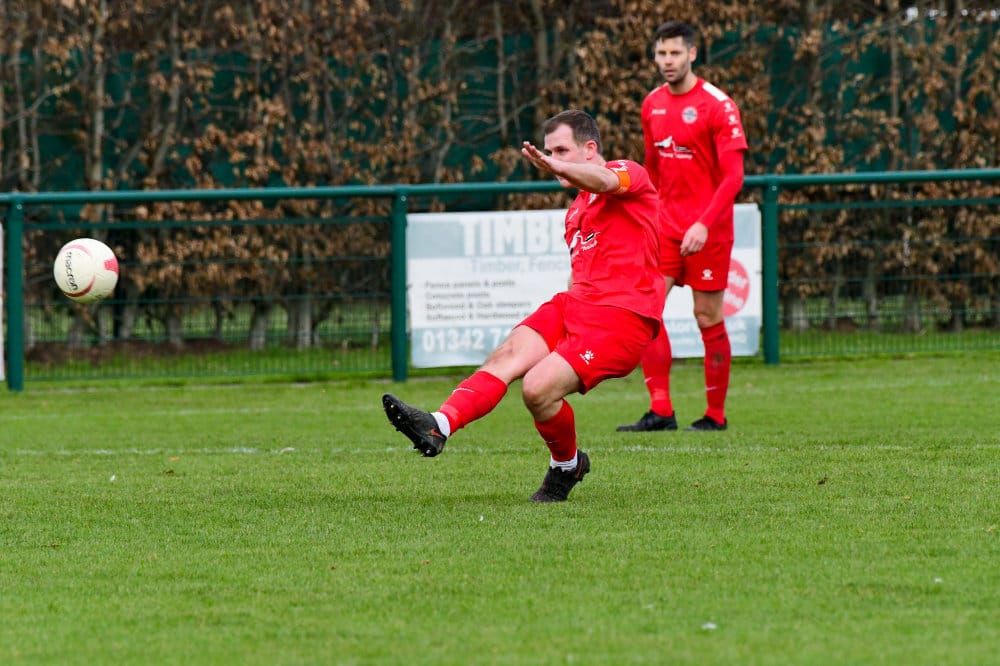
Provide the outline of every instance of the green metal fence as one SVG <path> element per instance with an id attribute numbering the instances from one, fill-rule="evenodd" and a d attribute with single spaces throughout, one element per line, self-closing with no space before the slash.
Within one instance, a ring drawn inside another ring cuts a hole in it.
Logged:
<path id="1" fill-rule="evenodd" d="M 540 182 L 358 187 L 13 194 L 0 195 L 5 235 L 5 344 L 8 388 L 21 391 L 26 380 L 267 375 L 306 377 L 367 374 L 403 380 L 409 375 L 405 285 L 406 213 L 434 207 L 484 210 L 509 204 L 505 198 L 559 190 L 557 182 Z M 806 356 L 1000 348 L 1000 169 L 983 170 L 747 177 L 744 200 L 757 200 L 763 211 L 763 361 Z M 51 279 L 51 260 L 62 243 L 78 236 L 97 236 L 120 250 L 122 273 L 114 298 L 91 307 L 73 304 L 57 293 Z"/>
<path id="2" fill-rule="evenodd" d="M 764 359 L 775 364 L 780 358 L 991 349 L 1000 349 L 1000 169 L 768 176 L 763 184 Z"/>

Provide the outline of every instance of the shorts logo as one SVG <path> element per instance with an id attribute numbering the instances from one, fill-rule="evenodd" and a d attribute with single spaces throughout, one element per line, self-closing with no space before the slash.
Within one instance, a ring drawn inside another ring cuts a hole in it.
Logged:
<path id="1" fill-rule="evenodd" d="M 580 358 L 588 365 L 590 364 L 590 361 L 594 359 L 595 355 L 592 350 L 587 349 L 583 353 L 579 354 Z"/>
<path id="2" fill-rule="evenodd" d="M 683 109 L 682 114 L 682 118 L 685 123 L 691 124 L 697 121 L 698 115 L 696 108 L 690 106 Z"/>
<path id="3" fill-rule="evenodd" d="M 702 274 L 702 280 L 709 281 L 713 280 L 713 275 L 711 269 L 703 269 Z"/>

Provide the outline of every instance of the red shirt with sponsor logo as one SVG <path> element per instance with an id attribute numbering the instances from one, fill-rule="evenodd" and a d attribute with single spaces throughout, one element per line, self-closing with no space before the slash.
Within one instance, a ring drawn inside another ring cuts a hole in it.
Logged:
<path id="1" fill-rule="evenodd" d="M 662 205 L 661 215 L 666 237 L 680 241 L 689 227 L 695 222 L 702 221 L 710 228 L 710 241 L 731 241 L 733 237 L 733 209 L 730 205 L 716 221 L 698 219 L 707 207 L 723 177 L 719 162 L 719 155 L 731 150 L 746 150 L 748 146 L 738 107 L 725 93 L 699 77 L 694 87 L 684 95 L 674 95 L 665 84 L 653 90 L 644 100 L 641 115 L 645 144 L 645 165 L 658 191 Z"/>
<path id="2" fill-rule="evenodd" d="M 594 304 L 620 307 L 659 321 L 663 311 L 665 296 L 664 282 L 659 270 L 658 211 L 659 205 L 656 191 L 646 170 L 638 163 L 628 160 L 607 161 L 605 167 L 617 173 L 622 186 L 617 191 L 598 194 L 580 191 L 567 212 L 565 223 L 565 238 L 570 251 L 572 283 L 568 293 L 571 297 Z"/>

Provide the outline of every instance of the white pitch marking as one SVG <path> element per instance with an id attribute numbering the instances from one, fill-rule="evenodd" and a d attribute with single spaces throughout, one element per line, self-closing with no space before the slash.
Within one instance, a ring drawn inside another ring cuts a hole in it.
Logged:
<path id="1" fill-rule="evenodd" d="M 168 455 L 283 455 L 292 452 L 355 455 L 412 454 L 412 447 L 394 446 L 365 449 L 351 449 L 317 446 L 308 448 L 298 447 L 284 447 L 279 449 L 249 447 L 201 448 L 197 449 L 132 448 L 114 449 L 55 449 L 51 450 L 19 449 L 8 452 L 14 455 L 40 457 L 51 456 L 56 457 L 89 456 L 98 457 Z M 624 453 L 657 453 L 665 455 L 702 454 L 711 455 L 730 453 L 774 453 L 784 451 L 805 452 L 805 447 L 782 448 L 777 446 L 743 445 L 737 443 L 729 447 L 709 446 L 652 446 L 636 445 L 616 447 L 587 447 L 588 451 L 607 454 Z M 896 445 L 817 445 L 811 449 L 817 451 L 842 450 L 875 451 L 925 451 L 927 447 Z M 488 448 L 477 446 L 455 447 L 449 450 L 448 456 L 478 456 L 499 451 L 510 452 L 536 452 L 538 447 L 527 446 L 521 447 Z M 1000 450 L 1000 442 L 951 447 L 956 450 Z"/>
<path id="2" fill-rule="evenodd" d="M 200 416 L 213 415 L 224 415 L 228 414 L 241 415 L 269 414 L 278 412 L 284 414 L 311 414 L 322 415 L 341 412 L 369 411 L 372 407 L 368 405 L 360 406 L 325 406 L 314 409 L 296 408 L 289 409 L 268 407 L 248 408 L 185 409 L 146 411 L 138 412 L 132 414 L 119 414 L 114 418 L 128 418 L 146 420 L 151 417 Z M 60 412 L 56 413 L 41 413 L 7 414 L 0 416 L 0 423 L 8 421 L 59 420 L 75 420 L 94 417 L 93 412 Z"/>

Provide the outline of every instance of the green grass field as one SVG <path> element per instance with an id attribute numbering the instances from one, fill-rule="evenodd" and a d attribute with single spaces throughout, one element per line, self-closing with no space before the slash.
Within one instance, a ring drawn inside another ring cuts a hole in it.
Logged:
<path id="1" fill-rule="evenodd" d="M 796 363 L 772 367 L 749 361 L 734 367 L 727 433 L 615 433 L 614 425 L 636 419 L 647 407 L 641 376 L 607 382 L 587 396 L 572 396 L 582 448 L 590 453 L 594 470 L 563 505 L 537 505 L 526 501 L 543 476 L 548 457 L 514 386 L 497 411 L 454 436 L 441 457 L 423 460 L 385 421 L 378 396 L 389 389 L 410 402 L 435 409 L 459 378 L 325 383 L 147 387 L 134 384 L 68 389 L 46 384 L 0 398 L 0 663 L 10 664 L 811 664 L 987 664 L 1000 662 L 1000 353 Z M 675 406 L 683 424 L 699 417 L 703 404 L 700 363 L 685 362 L 673 374 Z"/>

